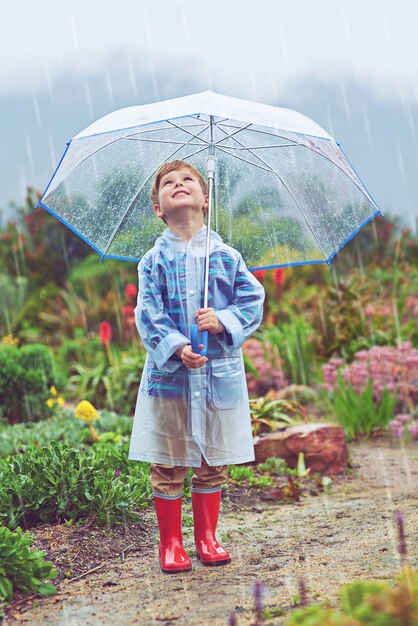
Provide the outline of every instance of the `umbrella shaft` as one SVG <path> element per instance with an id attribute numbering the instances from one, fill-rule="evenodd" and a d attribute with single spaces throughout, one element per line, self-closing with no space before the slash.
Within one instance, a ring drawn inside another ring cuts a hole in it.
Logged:
<path id="1" fill-rule="evenodd" d="M 214 168 L 210 171 L 208 167 L 208 200 L 207 223 L 206 250 L 205 253 L 205 272 L 204 295 L 204 302 L 203 307 L 207 309 L 208 303 L 208 293 L 209 271 L 210 242 L 210 234 L 211 216 L 213 188 L 214 172 Z"/>

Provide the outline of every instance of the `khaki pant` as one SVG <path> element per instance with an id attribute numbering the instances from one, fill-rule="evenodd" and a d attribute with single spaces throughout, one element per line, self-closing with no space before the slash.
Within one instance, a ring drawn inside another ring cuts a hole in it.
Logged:
<path id="1" fill-rule="evenodd" d="M 184 484 L 184 480 L 190 468 L 182 466 L 175 466 L 160 464 L 151 464 L 150 471 L 150 480 L 155 494 L 163 494 L 167 496 L 177 496 L 180 494 Z M 209 466 L 203 456 L 202 459 L 202 466 L 193 468 L 192 489 L 197 491 L 206 490 L 221 490 L 222 485 L 225 483 L 228 477 L 228 466 Z"/>

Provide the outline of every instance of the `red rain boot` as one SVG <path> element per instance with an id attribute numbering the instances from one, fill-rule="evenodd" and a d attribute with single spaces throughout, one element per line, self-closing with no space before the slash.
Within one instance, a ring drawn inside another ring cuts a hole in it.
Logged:
<path id="1" fill-rule="evenodd" d="M 211 492 L 207 493 L 197 492 L 192 490 L 192 505 L 194 521 L 194 535 L 197 553 L 203 565 L 215 566 L 225 564 L 231 561 L 229 553 L 217 542 L 215 535 L 220 506 L 221 495 L 221 491 Z"/>
<path id="2" fill-rule="evenodd" d="M 181 495 L 175 499 L 170 499 L 159 497 L 154 494 L 154 500 L 157 516 L 160 534 L 159 555 L 161 570 L 165 573 L 174 573 L 192 570 L 192 564 L 190 559 L 183 547 L 181 525 L 181 511 L 182 499 Z"/>

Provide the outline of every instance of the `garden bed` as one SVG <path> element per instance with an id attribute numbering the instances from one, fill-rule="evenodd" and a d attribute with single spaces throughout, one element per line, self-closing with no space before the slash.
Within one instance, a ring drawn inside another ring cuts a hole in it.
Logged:
<path id="1" fill-rule="evenodd" d="M 155 515 L 152 506 L 140 512 L 140 524 L 126 524 L 105 530 L 87 526 L 45 525 L 30 530 L 36 537 L 36 546 L 47 551 L 58 572 L 58 595 L 46 598 L 16 594 L 14 601 L 8 605 L 4 625 L 26 622 L 34 626 L 67 624 L 140 625 L 171 624 L 225 626 L 232 611 L 236 613 L 239 626 L 247 626 L 254 622 L 252 587 L 257 580 L 265 586 L 264 603 L 274 615 L 266 620 L 266 624 L 279 625 L 295 603 L 300 577 L 305 581 L 309 601 L 327 597 L 335 601 L 338 585 L 357 579 L 393 580 L 399 572 L 395 511 L 401 510 L 405 515 L 409 561 L 416 568 L 418 564 L 418 544 L 416 533 L 418 522 L 418 446 L 413 440 L 405 446 L 386 436 L 349 443 L 350 463 L 345 475 L 334 477 L 332 485 L 325 492 L 315 488 L 315 481 L 308 479 L 299 501 L 287 502 L 274 498 L 275 486 L 262 489 L 229 483 L 224 495 L 218 537 L 231 552 L 232 562 L 222 568 L 205 568 L 195 558 L 189 506 L 185 506 L 185 545 L 194 563 L 190 573 L 171 576 L 163 575 L 159 570 Z"/>

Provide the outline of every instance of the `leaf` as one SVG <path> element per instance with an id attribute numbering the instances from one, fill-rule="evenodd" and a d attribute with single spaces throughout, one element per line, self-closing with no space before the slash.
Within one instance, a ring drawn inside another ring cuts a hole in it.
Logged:
<path id="1" fill-rule="evenodd" d="M 53 595 L 57 593 L 57 588 L 51 583 L 46 582 L 42 582 L 39 586 L 37 590 L 38 593 L 45 596 L 49 595 Z"/>

